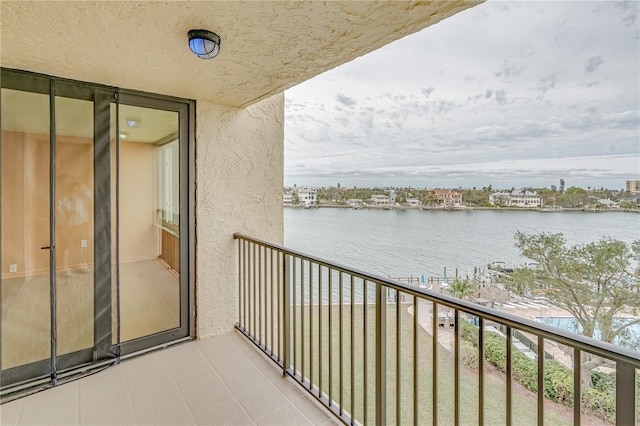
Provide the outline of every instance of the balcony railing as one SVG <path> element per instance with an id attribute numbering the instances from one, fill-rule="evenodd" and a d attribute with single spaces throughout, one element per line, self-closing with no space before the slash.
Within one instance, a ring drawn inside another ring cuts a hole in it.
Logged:
<path id="1" fill-rule="evenodd" d="M 640 368 L 640 353 L 421 288 L 404 284 L 242 235 L 237 233 L 239 317 L 236 327 L 304 388 L 345 424 L 556 424 L 606 421 L 620 425 L 635 425 L 638 420 L 637 373 Z M 582 367 L 593 360 L 600 360 L 599 375 L 607 379 L 612 392 L 608 399 L 592 391 L 590 372 Z M 519 350 L 514 335 L 527 335 L 534 351 L 529 359 Z M 552 349 L 561 356 L 551 357 L 546 351 Z"/>

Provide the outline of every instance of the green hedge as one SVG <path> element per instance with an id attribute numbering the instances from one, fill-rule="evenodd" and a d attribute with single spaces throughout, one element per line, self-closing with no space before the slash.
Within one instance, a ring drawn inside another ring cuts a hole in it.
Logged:
<path id="1" fill-rule="evenodd" d="M 583 397 L 584 406 L 594 415 L 609 422 L 615 422 L 615 373 L 604 373 L 597 371 L 592 371 L 592 378 L 593 387 L 585 390 Z M 546 359 L 544 363 L 545 396 L 552 401 L 567 406 L 572 407 L 574 403 L 573 392 L 573 371 L 565 367 L 555 360 Z M 516 349 L 512 353 L 512 369 L 514 378 L 527 389 L 537 393 L 538 377 L 537 361 L 531 359 Z M 506 371 L 506 339 L 498 333 L 488 332 L 484 334 L 485 346 L 485 359 L 501 371 Z M 478 367 L 478 328 L 465 320 L 462 332 L 464 344 L 465 358 L 465 365 L 472 367 Z M 640 376 L 637 380 L 638 395 L 640 393 Z M 640 414 L 640 402 L 638 408 Z"/>

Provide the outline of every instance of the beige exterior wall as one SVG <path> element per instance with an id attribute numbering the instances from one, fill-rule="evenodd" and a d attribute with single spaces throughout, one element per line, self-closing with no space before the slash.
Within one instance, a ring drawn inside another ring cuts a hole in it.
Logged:
<path id="1" fill-rule="evenodd" d="M 283 207 L 284 127 L 284 94 L 280 93 L 244 109 L 228 108 L 206 101 L 197 101 L 196 134 L 196 283 L 197 329 L 200 338 L 230 331 L 237 319 L 238 302 L 237 298 L 236 243 L 233 239 L 233 233 L 238 232 L 279 244 L 283 242 Z"/>

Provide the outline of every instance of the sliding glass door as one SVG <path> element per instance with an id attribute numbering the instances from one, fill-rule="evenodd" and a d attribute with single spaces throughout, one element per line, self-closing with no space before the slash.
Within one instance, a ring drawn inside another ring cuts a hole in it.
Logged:
<path id="1" fill-rule="evenodd" d="M 48 94 L 34 93 L 2 88 L 0 94 L 2 134 L 1 152 L 2 164 L 1 188 L 2 218 L 1 240 L 2 250 L 2 306 L 1 349 L 2 383 L 20 381 L 24 366 L 31 366 L 31 376 L 47 375 L 50 369 L 51 349 L 50 254 L 48 249 L 51 234 L 50 217 L 51 200 L 50 175 L 51 156 L 50 147 L 50 100 Z M 45 81 L 44 89 L 49 91 Z"/>
<path id="2" fill-rule="evenodd" d="M 1 381 L 3 392 L 22 383 L 38 381 L 55 384 L 60 378 L 120 356 L 189 336 L 193 320 L 189 317 L 193 276 L 190 253 L 193 218 L 190 201 L 193 191 L 189 165 L 194 156 L 189 143 L 190 102 L 123 92 L 113 89 L 2 69 L 1 113 L 2 207 L 0 232 L 1 266 Z"/>
<path id="3" fill-rule="evenodd" d="M 113 336 L 115 344 L 119 339 L 125 351 L 137 350 L 154 342 L 158 343 L 188 333 L 188 273 L 184 276 L 182 270 L 188 271 L 188 255 L 182 255 L 182 247 L 187 248 L 181 235 L 188 235 L 188 193 L 183 183 L 188 177 L 188 144 L 180 142 L 188 137 L 188 126 L 180 118 L 188 116 L 185 105 L 167 101 L 141 99 L 135 96 L 121 95 L 116 113 L 116 104 L 112 105 L 112 114 L 117 116 L 117 138 L 112 137 L 112 167 L 119 171 L 112 178 L 112 186 L 117 187 L 114 201 L 118 204 L 113 218 L 119 232 L 113 236 L 113 245 L 118 248 L 114 271 L 114 294 L 119 294 L 120 306 L 120 326 Z"/>

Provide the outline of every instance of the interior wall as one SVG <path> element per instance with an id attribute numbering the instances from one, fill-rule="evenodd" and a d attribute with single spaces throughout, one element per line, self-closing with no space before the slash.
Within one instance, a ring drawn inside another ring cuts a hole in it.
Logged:
<path id="1" fill-rule="evenodd" d="M 49 178 L 48 167 L 42 174 L 36 164 L 49 164 L 48 135 L 40 135 L 3 131 L 1 148 L 2 166 L 2 210 L 2 280 L 17 276 L 23 276 L 30 271 L 48 270 L 49 260 L 48 252 L 39 249 L 49 241 L 49 228 L 48 215 L 43 218 L 40 212 L 49 210 Z M 12 263 L 18 266 L 17 272 L 9 274 L 9 267 Z"/>
<path id="2" fill-rule="evenodd" d="M 128 262 L 154 259 L 160 255 L 160 229 L 154 225 L 155 205 L 154 164 L 155 153 L 153 144 L 133 142 L 120 140 L 120 262 Z"/>
<path id="3" fill-rule="evenodd" d="M 49 252 L 40 248 L 49 245 L 49 194 L 50 188 L 49 135 L 2 131 L 2 279 L 7 279 L 49 273 Z M 92 193 L 89 188 L 89 198 L 81 201 L 86 202 L 86 213 L 84 226 L 70 226 L 65 221 L 65 202 L 69 200 L 77 201 L 78 187 L 93 188 L 93 153 L 91 140 L 82 138 L 58 137 L 56 145 L 56 207 L 58 225 L 64 232 L 57 234 L 57 270 L 81 267 L 92 258 L 93 242 L 93 204 Z M 16 273 L 9 273 L 9 267 L 12 263 L 18 267 Z M 87 240 L 87 247 L 81 247 L 80 240 Z"/>
<path id="4" fill-rule="evenodd" d="M 49 263 L 49 252 L 40 248 L 49 244 L 49 135 L 2 131 L 2 279 L 7 279 L 48 273 Z M 56 149 L 57 165 L 56 197 L 57 219 L 62 231 L 57 236 L 57 270 L 86 267 L 93 256 L 93 160 L 92 141 L 88 139 L 58 137 Z M 122 141 L 121 146 L 121 158 L 120 171 L 122 182 L 121 187 L 121 261 L 126 262 L 157 258 L 160 252 L 160 229 L 154 225 L 155 204 L 154 169 L 154 148 L 151 144 Z M 75 199 L 77 190 L 74 182 L 80 182 L 90 193 L 86 226 L 64 226 L 64 213 L 60 210 L 63 200 Z M 9 273 L 10 264 L 17 264 L 17 272 Z M 87 247 L 80 247 L 81 240 L 87 240 Z M 65 167 L 74 167 L 72 172 L 65 171 Z M 64 177 L 71 174 L 73 179 Z"/>
<path id="5" fill-rule="evenodd" d="M 282 245 L 284 234 L 282 198 L 284 157 L 284 94 L 280 93 L 244 109 L 237 109 L 220 106 L 207 101 L 197 101 L 196 192 L 196 217 L 197 223 L 196 272 L 197 327 L 199 338 L 230 331 L 237 320 L 238 305 L 237 290 L 236 243 L 232 233 L 239 232 Z"/>

